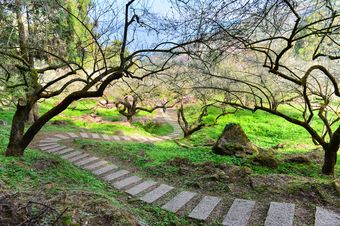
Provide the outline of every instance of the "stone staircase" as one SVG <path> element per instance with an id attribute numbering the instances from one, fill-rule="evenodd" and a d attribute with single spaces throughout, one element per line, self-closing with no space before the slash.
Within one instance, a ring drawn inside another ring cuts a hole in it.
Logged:
<path id="1" fill-rule="evenodd" d="M 222 197 L 213 196 L 189 191 L 185 191 L 166 184 L 162 184 L 152 180 L 141 178 L 114 164 L 80 151 L 58 144 L 59 141 L 70 139 L 93 139 L 109 141 L 116 141 L 155 142 L 164 140 L 160 138 L 136 136 L 131 137 L 125 136 L 124 137 L 81 132 L 80 134 L 72 133 L 60 134 L 40 140 L 38 145 L 41 150 L 53 154 L 58 155 L 79 167 L 89 171 L 101 179 L 107 182 L 117 189 L 137 198 L 142 202 L 155 205 L 159 205 L 163 209 L 174 213 L 178 213 L 183 209 L 187 209 L 188 217 L 197 220 L 204 221 L 212 217 L 217 208 L 223 201 Z M 246 226 L 250 221 L 256 202 L 251 200 L 235 199 L 229 208 L 225 210 L 224 217 L 220 225 L 237 226 Z M 290 203 L 285 203 L 271 202 L 264 223 L 265 226 L 291 226 L 294 222 L 295 205 Z M 317 206 L 314 221 L 316 226 L 340 226 L 340 215 Z"/>

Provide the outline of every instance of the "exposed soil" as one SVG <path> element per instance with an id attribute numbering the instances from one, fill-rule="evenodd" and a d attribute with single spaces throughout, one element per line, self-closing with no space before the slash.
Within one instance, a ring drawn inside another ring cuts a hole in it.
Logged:
<path id="1" fill-rule="evenodd" d="M 132 214 L 116 207 L 104 198 L 97 194 L 75 191 L 60 192 L 52 195 L 48 194 L 42 189 L 40 193 L 34 192 L 19 192 L 15 193 L 7 191 L 4 187 L 0 188 L 1 193 L 0 198 L 0 225 L 6 225 L 10 226 L 19 225 L 118 225 L 138 225 L 138 222 Z"/>

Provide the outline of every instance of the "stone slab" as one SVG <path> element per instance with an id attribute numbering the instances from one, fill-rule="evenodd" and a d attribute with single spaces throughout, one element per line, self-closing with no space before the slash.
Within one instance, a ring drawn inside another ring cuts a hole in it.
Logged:
<path id="1" fill-rule="evenodd" d="M 104 177 L 103 179 L 107 181 L 111 181 L 119 178 L 123 176 L 128 174 L 130 172 L 126 170 L 119 170 Z"/>
<path id="2" fill-rule="evenodd" d="M 75 162 L 79 160 L 89 156 L 89 154 L 85 153 L 84 154 L 78 155 L 74 157 L 69 159 L 70 162 Z"/>
<path id="3" fill-rule="evenodd" d="M 57 147 L 52 149 L 46 150 L 46 152 L 51 153 L 52 153 L 63 150 L 63 149 L 67 149 L 66 148 L 65 146 L 59 146 L 61 147 Z"/>
<path id="4" fill-rule="evenodd" d="M 142 136 L 138 137 L 143 141 L 148 141 L 148 139 Z"/>
<path id="5" fill-rule="evenodd" d="M 56 144 L 55 145 L 51 145 L 42 147 L 39 148 L 43 151 L 46 151 L 50 149 L 57 148 L 55 147 L 60 147 L 60 145 Z"/>
<path id="6" fill-rule="evenodd" d="M 200 220 L 206 220 L 209 216 L 210 214 L 218 204 L 221 200 L 221 198 L 212 196 L 204 196 L 200 202 L 198 204 L 191 212 L 189 215 L 190 218 L 192 218 Z"/>
<path id="7" fill-rule="evenodd" d="M 151 181 L 145 181 L 141 183 L 127 190 L 126 189 L 126 193 L 127 193 L 134 196 L 140 193 L 157 184 L 157 182 Z"/>
<path id="8" fill-rule="evenodd" d="M 58 134 L 56 135 L 53 136 L 60 138 L 61 139 L 69 139 L 70 137 L 60 134 Z"/>
<path id="9" fill-rule="evenodd" d="M 47 141 L 41 140 L 40 142 L 39 140 L 39 145 L 42 145 L 47 144 L 45 145 L 54 144 L 58 143 L 55 141 Z"/>
<path id="10" fill-rule="evenodd" d="M 295 204 L 285 203 L 271 202 L 270 205 L 265 222 L 264 226 L 292 226 L 293 224 L 294 215 L 295 209 Z"/>
<path id="11" fill-rule="evenodd" d="M 332 211 L 320 207 L 316 207 L 315 220 L 315 226 L 340 226 L 340 215 L 337 214 Z"/>
<path id="12" fill-rule="evenodd" d="M 171 212 L 175 213 L 177 212 L 195 196 L 198 194 L 194 192 L 184 191 L 177 195 L 172 199 L 164 205 L 161 207 L 164 209 Z"/>
<path id="13" fill-rule="evenodd" d="M 255 201 L 239 199 L 235 199 L 227 214 L 222 223 L 222 225 L 229 226 L 245 226 L 247 225 L 250 218 L 255 205 Z"/>
<path id="14" fill-rule="evenodd" d="M 92 138 L 96 139 L 100 139 L 100 138 L 99 134 L 93 133 L 91 133 Z"/>
<path id="15" fill-rule="evenodd" d="M 82 132 L 81 134 L 80 132 L 80 136 L 83 138 L 89 138 L 89 135 L 86 133 Z"/>
<path id="16" fill-rule="evenodd" d="M 161 185 L 149 192 L 139 199 L 147 203 L 152 203 L 154 202 L 165 195 L 165 194 L 169 192 L 174 188 L 170 186 L 165 184 L 161 184 Z"/>
<path id="17" fill-rule="evenodd" d="M 74 157 L 75 156 L 82 154 L 83 153 L 79 151 L 76 151 L 72 152 L 62 156 L 63 159 L 69 159 Z"/>
<path id="18" fill-rule="evenodd" d="M 121 141 L 122 140 L 121 137 L 117 136 L 111 136 L 111 139 L 117 141 Z"/>
<path id="19" fill-rule="evenodd" d="M 54 141 L 54 142 L 62 140 L 59 138 L 46 138 L 43 140 L 40 141 L 43 142 L 49 142 Z"/>
<path id="20" fill-rule="evenodd" d="M 57 145 L 58 144 L 54 142 L 52 143 L 41 143 L 37 145 L 40 147 L 45 147 L 53 145 Z"/>
<path id="21" fill-rule="evenodd" d="M 125 187 L 138 182 L 142 179 L 141 178 L 137 176 L 132 176 L 127 178 L 126 178 L 122 180 L 118 181 L 114 183 L 113 184 L 113 185 L 115 188 L 120 190 L 124 188 Z"/>
<path id="22" fill-rule="evenodd" d="M 99 159 L 96 157 L 90 157 L 88 158 L 87 158 L 83 160 L 79 161 L 74 164 L 77 166 L 82 166 L 97 160 Z"/>
<path id="23" fill-rule="evenodd" d="M 94 171 L 93 170 L 93 174 L 98 176 L 109 172 L 118 168 L 116 165 L 109 165 L 104 167 L 103 167 Z"/>
<path id="24" fill-rule="evenodd" d="M 110 140 L 110 137 L 106 134 L 102 134 L 103 139 L 108 140 Z"/>
<path id="25" fill-rule="evenodd" d="M 55 152 L 55 154 L 64 155 L 62 154 L 68 153 L 74 150 L 75 149 L 69 148 L 65 149 L 64 149 L 60 151 Z"/>
<path id="26" fill-rule="evenodd" d="M 66 133 L 72 138 L 75 138 L 80 137 L 74 133 L 70 132 Z"/>
<path id="27" fill-rule="evenodd" d="M 92 170 L 98 167 L 108 164 L 108 162 L 104 160 L 103 160 L 96 162 L 84 167 L 84 169 L 88 170 Z"/>

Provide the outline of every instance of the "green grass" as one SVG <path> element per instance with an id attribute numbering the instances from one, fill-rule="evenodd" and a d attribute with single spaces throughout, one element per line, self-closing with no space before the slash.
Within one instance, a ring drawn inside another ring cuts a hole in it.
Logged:
<path id="1" fill-rule="evenodd" d="M 174 131 L 172 126 L 170 124 L 166 123 L 156 123 L 150 120 L 149 120 L 143 124 L 140 122 L 136 122 L 132 124 L 138 128 L 141 128 L 147 132 L 153 135 L 160 136 L 165 136 L 173 132 Z"/>
<path id="2" fill-rule="evenodd" d="M 145 127 L 135 124 L 138 126 L 130 126 L 127 124 L 114 124 L 110 122 L 120 121 L 123 117 L 118 112 L 115 108 L 109 109 L 95 107 L 98 101 L 91 99 L 84 99 L 79 101 L 75 102 L 59 115 L 53 118 L 51 121 L 52 122 L 57 120 L 66 122 L 66 124 L 61 126 L 55 126 L 48 123 L 44 126 L 43 131 L 49 131 L 62 132 L 79 131 L 79 129 L 86 129 L 92 132 L 99 133 L 113 134 L 117 131 L 122 131 L 125 135 L 129 135 L 138 134 L 145 136 L 150 136 L 150 134 L 159 135 L 164 135 L 172 129 L 167 125 L 162 125 L 157 128 L 150 128 L 150 130 L 146 130 L 150 127 L 143 128 Z M 39 105 L 41 115 L 47 111 L 57 103 L 54 99 L 48 100 Z M 103 121 L 98 123 L 94 123 L 88 122 L 82 118 L 80 118 L 85 115 L 95 114 L 98 116 L 102 117 Z M 135 117 L 149 116 L 153 114 L 149 113 L 141 112 Z M 160 130 L 160 134 L 156 133 Z"/>
<path id="3" fill-rule="evenodd" d="M 226 115 L 219 119 L 218 125 L 202 129 L 196 133 L 191 138 L 192 142 L 199 144 L 209 139 L 213 139 L 216 140 L 222 131 L 225 125 L 229 123 L 239 123 L 251 141 L 257 145 L 264 148 L 269 148 L 280 143 L 287 145 L 283 151 L 286 153 L 304 153 L 311 150 L 315 147 L 309 134 L 305 129 L 301 127 L 288 122 L 280 117 L 261 111 L 252 112 L 244 110 L 240 110 L 233 114 Z M 209 109 L 209 115 L 204 120 L 209 123 L 213 121 L 216 116 L 219 112 L 217 109 Z M 188 107 L 186 114 L 192 116 L 189 121 L 193 120 L 197 114 L 197 109 L 194 107 Z M 293 117 L 298 117 L 298 112 L 287 108 L 283 111 L 288 111 Z M 321 122 L 316 120 L 314 123 L 317 130 L 322 130 L 322 126 Z M 339 122 L 333 126 L 335 128 L 340 125 Z"/>
<path id="4" fill-rule="evenodd" d="M 74 166 L 70 163 L 58 157 L 32 149 L 26 149 L 24 156 L 19 158 L 13 157 L 5 157 L 4 152 L 8 141 L 9 133 L 9 125 L 0 127 L 0 189 L 2 192 L 7 191 L 15 192 L 34 193 L 38 191 L 45 197 L 53 198 L 59 196 L 64 197 L 60 194 L 65 194 L 69 196 L 80 194 L 91 194 L 86 200 L 74 200 L 75 204 L 68 204 L 69 211 L 65 212 L 64 220 L 65 225 L 74 225 L 72 222 L 73 215 L 72 211 L 81 211 L 82 207 L 95 203 L 103 204 L 106 203 L 110 208 L 119 209 L 115 223 L 122 225 L 131 225 L 126 223 L 126 214 L 131 213 L 151 225 L 192 225 L 187 220 L 154 206 L 148 205 L 140 205 L 139 202 L 135 203 L 130 203 L 123 200 L 116 199 L 125 195 L 111 188 L 108 184 L 96 178 L 91 174 Z M 1 120 L 10 121 L 12 113 L 0 112 Z M 45 164 L 52 161 L 52 164 L 44 169 L 38 169 L 36 164 Z M 66 205 L 64 201 L 57 202 L 57 207 Z M 84 212 L 88 216 L 95 216 L 96 213 Z"/>
<path id="5" fill-rule="evenodd" d="M 166 172 L 169 176 L 178 169 L 166 163 L 178 157 L 187 159 L 194 163 L 200 163 L 211 162 L 216 165 L 227 164 L 245 167 L 250 167 L 255 175 L 283 174 L 300 177 L 307 177 L 318 182 L 330 183 L 331 178 L 320 174 L 321 165 L 317 163 L 306 164 L 288 163 L 281 163 L 277 169 L 272 169 L 253 164 L 251 158 L 240 158 L 232 156 L 221 156 L 213 154 L 210 147 L 202 146 L 205 142 L 217 139 L 226 124 L 231 123 L 239 123 L 249 137 L 251 141 L 261 147 L 268 148 L 279 143 L 285 144 L 285 148 L 274 152 L 280 160 L 286 155 L 305 153 L 315 148 L 308 133 L 304 129 L 286 122 L 282 119 L 264 112 L 259 111 L 254 113 L 247 111 L 239 111 L 234 114 L 228 115 L 220 119 L 217 125 L 205 128 L 193 135 L 189 140 L 181 139 L 180 142 L 187 144 L 189 148 L 180 147 L 174 141 L 166 141 L 153 143 L 113 142 L 101 142 L 89 140 L 77 140 L 75 145 L 79 147 L 89 146 L 88 151 L 98 156 L 109 158 L 114 157 L 123 161 L 127 161 L 140 168 L 146 175 L 153 176 Z M 127 202 L 119 199 L 122 195 L 111 188 L 105 183 L 97 179 L 87 172 L 79 169 L 59 158 L 31 149 L 27 149 L 23 158 L 5 158 L 3 154 L 7 144 L 10 130 L 9 125 L 0 127 L 0 180 L 9 190 L 20 191 L 38 190 L 45 186 L 50 186 L 46 191 L 50 197 L 61 192 L 83 191 L 98 194 L 103 198 L 109 200 L 110 205 L 124 209 L 128 208 L 132 212 L 146 221 L 151 225 L 190 225 L 192 222 L 150 205 L 141 205 L 137 202 Z M 63 120 L 69 122 L 65 125 L 56 126 L 49 123 L 43 128 L 43 132 L 52 132 L 74 131 L 78 132 L 82 129 L 97 133 L 113 134 L 118 130 L 127 135 L 140 134 L 145 136 L 156 135 L 161 136 L 171 133 L 174 129 L 168 124 L 159 124 L 151 122 L 142 123 L 135 123 L 131 126 L 106 122 L 96 123 L 83 121 L 81 115 L 95 113 L 108 121 L 115 121 L 122 117 L 113 109 L 92 109 L 96 102 L 92 100 L 84 100 L 76 103 L 53 120 Z M 13 113 L 12 109 L 6 109 L 0 112 L 0 119 L 10 124 Z M 49 162 L 50 160 L 58 163 L 44 170 L 39 170 L 34 167 L 38 162 Z M 42 113 L 54 105 L 55 101 L 48 101 L 40 105 Z M 191 106 L 186 114 L 190 116 L 188 120 L 193 122 L 197 109 Z M 212 122 L 218 111 L 212 108 L 209 116 L 204 119 L 208 122 Z M 340 173 L 339 163 L 336 167 L 336 175 Z M 315 122 L 318 128 L 322 124 Z"/>
<path id="6" fill-rule="evenodd" d="M 122 142 L 101 142 L 90 140 L 77 140 L 75 145 L 79 148 L 85 146 L 93 146 L 89 150 L 95 151 L 95 154 L 108 158 L 114 156 L 124 161 L 132 161 L 133 164 L 148 172 L 149 168 L 155 169 L 155 168 L 163 166 L 162 170 L 167 170 L 172 171 L 171 166 L 166 165 L 166 162 L 177 157 L 189 159 L 191 162 L 198 163 L 211 162 L 217 165 L 225 163 L 245 167 L 250 167 L 254 174 L 266 174 L 264 175 L 279 173 L 295 176 L 303 176 L 323 180 L 329 180 L 330 177 L 322 175 L 320 171 L 322 165 L 314 163 L 307 164 L 289 163 L 281 162 L 277 169 L 273 169 L 253 164 L 250 158 L 240 158 L 233 156 L 220 156 L 213 153 L 209 147 L 202 147 L 184 148 L 180 147 L 175 143 L 171 141 L 159 142 L 152 144 L 144 143 Z M 340 166 L 335 167 L 338 175 L 340 172 Z M 149 172 L 153 174 L 155 172 Z"/>

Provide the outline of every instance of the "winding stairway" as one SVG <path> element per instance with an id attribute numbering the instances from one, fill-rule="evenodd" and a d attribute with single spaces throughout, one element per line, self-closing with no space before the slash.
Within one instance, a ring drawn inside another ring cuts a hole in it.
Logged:
<path id="1" fill-rule="evenodd" d="M 176 128 L 174 133 L 169 136 L 165 137 L 120 136 L 115 136 L 103 134 L 87 133 L 83 132 L 79 133 L 68 133 L 58 134 L 51 137 L 40 140 L 38 145 L 41 150 L 53 154 L 60 155 L 63 159 L 67 160 L 77 166 L 91 172 L 98 177 L 109 183 L 115 188 L 137 198 L 143 202 L 150 204 L 160 205 L 162 209 L 175 213 L 186 207 L 190 206 L 188 217 L 205 222 L 210 216 L 211 218 L 216 207 L 223 202 L 222 198 L 214 196 L 199 194 L 195 192 L 182 190 L 166 184 L 162 184 L 152 180 L 141 178 L 114 164 L 86 153 L 58 144 L 59 141 L 70 139 L 93 139 L 111 141 L 159 142 L 165 139 L 170 139 L 180 134 Z M 254 209 L 256 202 L 251 200 L 235 199 L 225 215 L 221 225 L 236 226 L 245 226 L 248 224 Z M 290 203 L 271 202 L 266 217 L 264 226 L 289 226 L 293 225 L 294 219 L 295 205 Z M 320 207 L 316 207 L 315 216 L 315 226 L 340 226 L 340 216 L 334 212 Z M 166 197 L 166 203 L 159 203 L 159 200 Z M 165 118 L 171 124 L 175 124 L 175 121 Z"/>

